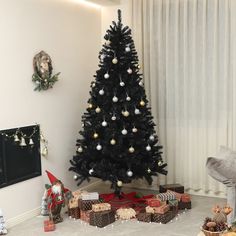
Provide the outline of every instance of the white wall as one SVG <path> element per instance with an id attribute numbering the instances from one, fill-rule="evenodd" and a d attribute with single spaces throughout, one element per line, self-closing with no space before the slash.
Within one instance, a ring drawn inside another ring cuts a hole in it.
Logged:
<path id="1" fill-rule="evenodd" d="M 66 187 L 75 189 L 76 185 L 73 179 L 73 173 L 68 172 L 69 162 L 75 152 L 75 144 L 81 125 L 81 116 L 86 108 L 89 95 L 89 85 L 97 68 L 98 60 L 98 53 L 100 49 L 101 29 L 101 9 L 65 0 L 0 0 L 0 30 L 1 34 L 0 53 L 0 104 L 1 110 L 0 129 L 30 125 L 35 122 L 39 123 L 49 143 L 49 153 L 48 160 L 42 159 L 43 176 L 35 178 L 4 188 L 0 190 L 0 205 L 7 219 L 17 216 L 36 208 L 40 205 L 44 186 L 48 181 L 44 173 L 45 168 L 50 170 L 64 182 Z M 52 58 L 55 72 L 61 72 L 60 81 L 56 83 L 52 90 L 40 92 L 33 92 L 34 86 L 31 81 L 32 72 L 32 58 L 41 50 L 45 50 Z"/>

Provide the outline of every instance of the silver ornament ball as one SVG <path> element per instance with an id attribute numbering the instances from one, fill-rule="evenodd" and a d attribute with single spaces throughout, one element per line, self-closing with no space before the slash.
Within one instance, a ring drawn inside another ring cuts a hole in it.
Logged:
<path id="1" fill-rule="evenodd" d="M 102 147 L 99 143 L 96 147 L 97 150 L 101 150 L 102 148 Z"/>
<path id="2" fill-rule="evenodd" d="M 130 52 L 131 50 L 129 46 L 128 45 L 125 49 L 126 52 Z"/>
<path id="3" fill-rule="evenodd" d="M 154 141 L 155 137 L 152 135 L 150 135 L 149 139 L 152 141 Z"/>
<path id="4" fill-rule="evenodd" d="M 130 68 L 127 69 L 128 74 L 132 74 L 132 69 Z"/>
<path id="5" fill-rule="evenodd" d="M 105 121 L 103 121 L 102 124 L 103 127 L 106 127 L 107 126 L 107 122 Z"/>
<path id="6" fill-rule="evenodd" d="M 151 150 L 151 146 L 149 144 L 147 147 L 146 145 L 146 150 L 149 151 Z"/>
<path id="7" fill-rule="evenodd" d="M 163 162 L 164 161 L 158 161 L 158 166 L 162 166 Z"/>
<path id="8" fill-rule="evenodd" d="M 80 145 L 80 147 L 78 147 L 77 151 L 80 153 L 84 152 L 83 151 L 83 149 Z"/>
<path id="9" fill-rule="evenodd" d="M 92 175 L 94 171 L 93 169 L 90 169 L 89 172 L 90 175 Z"/>
<path id="10" fill-rule="evenodd" d="M 124 135 L 126 135 L 128 133 L 126 129 L 124 129 L 120 132 Z"/>
<path id="11" fill-rule="evenodd" d="M 116 120 L 116 116 L 114 115 L 110 118 L 114 121 Z"/>
<path id="12" fill-rule="evenodd" d="M 132 177 L 133 176 L 133 172 L 130 170 L 127 171 L 127 176 Z"/>
<path id="13" fill-rule="evenodd" d="M 129 149 L 129 152 L 132 153 L 136 150 L 131 146 Z"/>
<path id="14" fill-rule="evenodd" d="M 118 63 L 118 59 L 117 58 L 113 58 L 112 61 L 113 64 L 117 64 Z"/>
<path id="15" fill-rule="evenodd" d="M 114 96 L 112 99 L 113 102 L 118 102 L 118 97 Z"/>
<path id="16" fill-rule="evenodd" d="M 110 77 L 108 73 L 106 73 L 105 75 L 104 73 L 104 78 L 107 79 Z"/>
<path id="17" fill-rule="evenodd" d="M 110 142 L 111 145 L 115 145 L 116 144 L 116 140 L 115 139 L 111 139 Z"/>
<path id="18" fill-rule="evenodd" d="M 148 173 L 151 173 L 151 169 L 149 167 L 147 170 Z"/>
<path id="19" fill-rule="evenodd" d="M 140 114 L 140 110 L 136 108 L 134 112 L 135 112 L 136 115 Z"/>
<path id="20" fill-rule="evenodd" d="M 127 96 L 126 99 L 126 101 L 131 101 L 131 97 Z"/>
<path id="21" fill-rule="evenodd" d="M 120 83 L 121 88 L 122 87 L 126 85 L 125 84 L 122 80 Z"/>
<path id="22" fill-rule="evenodd" d="M 78 179 L 78 175 L 75 174 L 73 177 L 74 180 L 77 180 Z"/>
<path id="23" fill-rule="evenodd" d="M 132 130 L 133 133 L 136 133 L 138 131 L 136 127 L 135 126 Z"/>
<path id="24" fill-rule="evenodd" d="M 103 90 L 99 90 L 99 94 L 102 95 L 104 95 L 104 90 L 102 89 Z"/>

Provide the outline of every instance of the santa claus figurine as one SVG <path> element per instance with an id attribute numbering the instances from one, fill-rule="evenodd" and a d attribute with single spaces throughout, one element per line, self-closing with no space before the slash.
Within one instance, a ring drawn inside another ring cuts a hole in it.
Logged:
<path id="1" fill-rule="evenodd" d="M 67 203 L 72 196 L 72 195 L 71 191 L 65 188 L 64 187 L 63 183 L 59 180 L 52 174 L 48 171 L 46 171 L 46 172 L 51 183 L 51 187 L 47 190 L 47 204 L 49 215 L 49 219 L 53 221 L 55 224 L 63 221 L 63 219 L 61 216 L 61 210 L 63 206 L 64 208 L 66 201 Z"/>

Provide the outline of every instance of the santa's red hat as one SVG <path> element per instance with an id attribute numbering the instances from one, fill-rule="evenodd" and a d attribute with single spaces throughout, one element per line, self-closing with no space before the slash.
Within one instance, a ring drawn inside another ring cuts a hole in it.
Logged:
<path id="1" fill-rule="evenodd" d="M 51 183 L 52 184 L 57 181 L 59 180 L 53 175 L 53 174 L 46 170 L 46 172 Z"/>

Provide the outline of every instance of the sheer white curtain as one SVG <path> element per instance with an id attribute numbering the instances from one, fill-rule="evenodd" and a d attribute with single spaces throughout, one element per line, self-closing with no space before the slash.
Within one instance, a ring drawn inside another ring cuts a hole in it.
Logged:
<path id="1" fill-rule="evenodd" d="M 149 97 L 152 111 L 156 121 L 160 142 L 164 147 L 164 157 L 168 164 L 169 173 L 166 180 L 169 183 L 180 182 L 190 189 L 216 192 L 225 191 L 223 187 L 207 176 L 205 166 L 206 158 L 216 154 L 220 145 L 225 145 L 235 149 L 236 145 L 236 15 L 236 0 L 132 0 L 132 22 L 133 34 L 143 71 L 146 91 Z"/>

